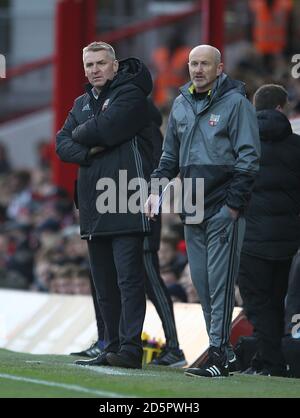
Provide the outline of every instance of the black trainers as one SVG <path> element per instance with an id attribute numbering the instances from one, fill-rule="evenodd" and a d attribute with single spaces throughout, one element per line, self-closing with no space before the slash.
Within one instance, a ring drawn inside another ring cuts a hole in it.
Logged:
<path id="1" fill-rule="evenodd" d="M 229 369 L 227 359 L 227 355 L 221 352 L 218 348 L 210 347 L 209 350 L 209 354 L 208 359 L 201 367 L 197 368 L 190 368 L 185 371 L 185 375 L 189 376 L 206 377 L 214 378 L 219 377 L 229 377 Z"/>
<path id="2" fill-rule="evenodd" d="M 251 366 L 246 369 L 240 372 L 241 374 L 250 375 L 255 375 L 259 373 L 254 367 Z"/>
<path id="3" fill-rule="evenodd" d="M 103 352 L 100 354 L 95 358 L 88 360 L 77 360 L 74 362 L 76 365 L 87 366 L 108 366 L 109 364 L 106 358 L 106 357 L 108 353 L 104 352 Z"/>
<path id="4" fill-rule="evenodd" d="M 134 369 L 141 369 L 142 367 L 142 361 L 140 360 L 132 354 L 124 351 L 123 352 L 119 351 L 121 352 L 115 353 L 109 352 L 106 357 L 108 364 L 114 367 L 118 367 Z"/>
<path id="5" fill-rule="evenodd" d="M 288 373 L 286 368 L 282 367 L 275 367 L 271 368 L 271 367 L 269 368 L 263 368 L 262 371 L 257 373 L 258 375 L 267 376 L 288 377 Z"/>
<path id="6" fill-rule="evenodd" d="M 180 349 L 170 350 L 172 349 L 166 349 L 161 352 L 159 356 L 152 360 L 149 364 L 150 365 L 161 366 L 178 367 L 182 367 L 186 365 L 187 364 L 183 351 Z"/>
<path id="7" fill-rule="evenodd" d="M 259 352 L 256 352 L 254 356 L 252 357 L 251 362 L 249 367 L 241 371 L 241 374 L 252 375 L 256 375 L 261 373 L 263 368 L 263 362 L 260 356 Z"/>
<path id="8" fill-rule="evenodd" d="M 234 353 L 230 353 L 230 355 L 228 357 L 228 368 L 229 374 L 234 374 L 236 372 L 240 371 L 240 366 L 237 358 L 235 354 Z"/>
<path id="9" fill-rule="evenodd" d="M 99 347 L 98 345 L 98 341 L 94 342 L 93 342 L 91 346 L 88 348 L 79 352 L 74 352 L 70 353 L 70 355 L 77 356 L 85 357 L 94 358 L 100 354 L 102 353 L 102 351 Z"/>

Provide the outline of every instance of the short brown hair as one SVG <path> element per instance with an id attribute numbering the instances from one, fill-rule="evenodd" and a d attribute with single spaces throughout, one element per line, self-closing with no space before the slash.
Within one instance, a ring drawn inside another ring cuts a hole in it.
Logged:
<path id="1" fill-rule="evenodd" d="M 95 51 L 93 52 L 104 50 L 106 50 L 114 61 L 116 58 L 116 56 L 114 48 L 109 44 L 105 42 L 101 41 L 97 42 L 96 40 L 85 47 L 83 49 L 83 58 L 85 54 L 85 53 L 89 51 Z"/>
<path id="2" fill-rule="evenodd" d="M 257 111 L 271 109 L 275 109 L 279 104 L 282 108 L 287 104 L 288 94 L 286 90 L 283 86 L 274 84 L 267 84 L 260 87 L 254 94 L 253 103 Z"/>

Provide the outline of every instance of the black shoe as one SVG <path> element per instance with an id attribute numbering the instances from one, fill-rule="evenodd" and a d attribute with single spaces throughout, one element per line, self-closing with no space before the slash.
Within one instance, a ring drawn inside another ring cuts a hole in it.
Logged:
<path id="1" fill-rule="evenodd" d="M 235 354 L 233 353 L 229 356 L 228 357 L 228 368 L 229 374 L 232 374 L 236 372 L 240 371 L 240 366 L 237 358 Z"/>
<path id="2" fill-rule="evenodd" d="M 100 354 L 95 358 L 88 360 L 76 360 L 75 363 L 76 365 L 89 366 L 108 366 L 109 364 L 106 357 L 109 353 L 103 352 Z"/>
<path id="3" fill-rule="evenodd" d="M 95 342 L 88 348 L 79 352 L 73 352 L 69 354 L 75 356 L 80 356 L 85 357 L 94 358 L 102 353 L 102 351 L 99 347 L 98 345 L 98 341 Z"/>
<path id="4" fill-rule="evenodd" d="M 179 349 L 164 349 L 158 357 L 154 358 L 149 364 L 150 365 L 161 366 L 178 367 L 182 367 L 186 365 L 187 364 L 183 351 Z"/>
<path id="5" fill-rule="evenodd" d="M 262 371 L 263 367 L 263 363 L 261 359 L 260 355 L 257 351 L 251 360 L 250 366 L 244 370 L 241 371 L 241 374 L 253 375 L 257 375 L 258 374 Z"/>
<path id="6" fill-rule="evenodd" d="M 110 365 L 114 367 L 119 367 L 135 369 L 141 369 L 142 367 L 142 362 L 135 356 L 130 353 L 123 351 L 124 352 L 112 353 L 108 353 L 106 357 L 109 364 Z"/>
<path id="7" fill-rule="evenodd" d="M 226 354 L 221 352 L 218 348 L 214 347 L 209 347 L 209 356 L 207 361 L 203 365 L 198 368 L 190 368 L 185 371 L 185 375 L 189 376 L 208 377 L 212 378 L 221 377 L 229 377 L 229 369 L 227 361 L 227 357 Z"/>
<path id="8" fill-rule="evenodd" d="M 263 368 L 263 370 L 261 372 L 257 373 L 258 375 L 267 376 L 287 377 L 288 377 L 288 374 L 286 368 L 281 368 L 277 367 L 279 368 Z"/>
<path id="9" fill-rule="evenodd" d="M 255 368 L 251 366 L 252 367 L 249 367 L 243 371 L 239 372 L 242 374 L 249 375 L 257 375 L 259 372 Z"/>

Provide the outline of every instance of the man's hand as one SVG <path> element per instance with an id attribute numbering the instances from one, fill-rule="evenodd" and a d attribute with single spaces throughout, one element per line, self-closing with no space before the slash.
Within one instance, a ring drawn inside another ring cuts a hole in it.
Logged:
<path id="1" fill-rule="evenodd" d="M 101 146 L 96 146 L 92 148 L 91 148 L 89 152 L 89 156 L 91 156 L 91 157 L 95 155 L 100 153 L 105 150 L 105 148 Z"/>
<path id="2" fill-rule="evenodd" d="M 144 207 L 145 209 L 145 213 L 148 218 L 153 220 L 155 216 L 157 216 L 159 212 L 159 195 L 157 194 L 150 194 L 150 195 L 147 200 Z"/>

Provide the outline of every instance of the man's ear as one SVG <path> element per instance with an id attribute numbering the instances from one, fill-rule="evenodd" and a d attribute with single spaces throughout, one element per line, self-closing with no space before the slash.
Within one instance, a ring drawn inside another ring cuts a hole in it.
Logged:
<path id="1" fill-rule="evenodd" d="M 113 66 L 115 74 L 117 73 L 119 67 L 119 63 L 116 59 L 113 64 Z"/>
<path id="2" fill-rule="evenodd" d="M 225 64 L 222 63 L 218 64 L 217 71 L 217 76 L 220 76 L 223 71 L 224 65 Z"/>
<path id="3" fill-rule="evenodd" d="M 275 109 L 276 110 L 280 111 L 282 114 L 284 111 L 284 109 L 280 106 L 282 105 L 277 105 Z"/>

